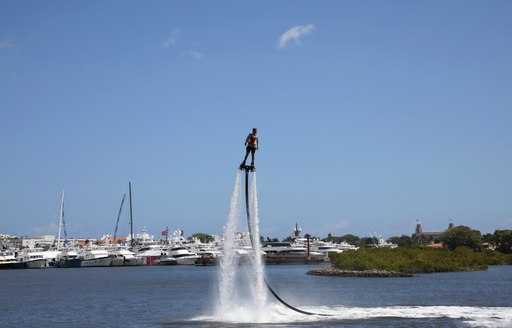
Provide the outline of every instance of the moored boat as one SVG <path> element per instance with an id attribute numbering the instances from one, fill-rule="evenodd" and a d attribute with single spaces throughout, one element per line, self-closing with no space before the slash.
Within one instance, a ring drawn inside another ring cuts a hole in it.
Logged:
<path id="1" fill-rule="evenodd" d="M 138 249 L 138 250 L 135 256 L 139 258 L 140 258 L 144 259 L 142 260 L 144 264 L 151 265 L 156 261 L 166 254 L 165 250 L 164 249 L 164 245 L 156 244 L 149 244 L 151 245 L 144 246 Z"/>
<path id="2" fill-rule="evenodd" d="M 178 264 L 176 259 L 173 257 L 169 255 L 164 255 L 154 262 L 154 264 L 161 265 L 176 265 Z"/>
<path id="3" fill-rule="evenodd" d="M 324 262 L 325 255 L 319 252 L 312 251 L 308 251 L 306 247 L 299 246 L 296 244 L 277 243 L 273 243 L 273 245 L 266 244 L 262 249 L 266 254 L 265 259 L 265 264 L 294 264 L 315 263 L 319 263 Z"/>
<path id="4" fill-rule="evenodd" d="M 211 248 L 201 248 L 196 254 L 200 257 L 196 260 L 195 265 L 200 266 L 206 266 L 217 265 L 220 260 L 221 255 L 222 257 L 222 253 L 220 250 Z"/>
<path id="5" fill-rule="evenodd" d="M 18 261 L 22 264 L 23 268 L 30 269 L 39 269 L 43 268 L 47 266 L 47 259 L 43 257 L 42 249 L 38 248 L 34 249 L 26 249 L 18 253 L 17 256 Z"/>
<path id="6" fill-rule="evenodd" d="M 61 253 L 56 263 L 56 267 L 61 268 L 76 268 L 81 266 L 82 259 L 78 256 L 78 253 L 76 249 L 72 248 L 64 248 Z"/>
<path id="7" fill-rule="evenodd" d="M 0 251 L 0 269 L 18 269 L 23 268 L 23 266 L 21 262 L 17 260 L 13 253 L 11 252 L 6 251 L 2 251 L 1 253 Z"/>
<path id="8" fill-rule="evenodd" d="M 87 248 L 79 255 L 81 259 L 81 267 L 106 267 L 111 265 L 112 259 L 108 253 L 105 249 L 95 249 Z"/>
<path id="9" fill-rule="evenodd" d="M 128 250 L 128 247 L 124 246 L 118 246 L 114 248 L 109 248 L 108 251 L 112 260 L 111 266 L 137 266 L 145 264 L 145 258 L 139 256 L 135 256 L 135 253 Z"/>
<path id="10" fill-rule="evenodd" d="M 328 262 L 329 260 L 330 262 L 329 254 L 336 254 L 341 253 L 344 251 L 340 249 L 339 249 L 337 245 L 337 244 L 330 242 L 326 242 L 316 239 L 315 239 L 311 245 L 310 250 L 311 248 L 311 251 L 320 253 L 324 255 L 324 261 Z"/>
<path id="11" fill-rule="evenodd" d="M 175 259 L 178 265 L 195 265 L 196 261 L 196 260 L 200 258 L 197 254 L 192 252 L 185 247 L 183 246 L 176 246 L 169 249 L 168 257 L 173 258 Z"/>

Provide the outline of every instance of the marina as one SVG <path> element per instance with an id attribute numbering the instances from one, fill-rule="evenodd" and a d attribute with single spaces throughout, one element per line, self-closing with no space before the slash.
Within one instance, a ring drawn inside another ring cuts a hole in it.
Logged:
<path id="1" fill-rule="evenodd" d="M 215 236 L 213 241 L 206 243 L 201 242 L 197 239 L 188 240 L 183 237 L 182 232 L 178 228 L 169 239 L 159 241 L 151 238 L 145 230 L 136 236 L 141 236 L 130 246 L 130 241 L 124 244 L 91 244 L 83 246 L 73 245 L 63 241 L 60 249 L 27 248 L 20 249 L 12 248 L 4 249 L 0 256 L 0 269 L 30 269 L 92 267 L 138 266 L 147 265 L 217 265 L 219 260 L 224 254 L 224 238 L 220 236 Z M 357 247 L 346 244 L 327 243 L 317 239 L 297 238 L 291 242 L 263 242 L 259 253 L 264 264 L 300 264 L 329 262 L 329 253 L 340 253 L 349 249 L 357 249 Z M 254 251 L 248 242 L 248 235 L 244 233 L 238 233 L 235 239 L 236 246 L 234 252 L 240 266 L 250 262 L 248 256 Z"/>
<path id="2" fill-rule="evenodd" d="M 229 241 L 232 245 L 232 255 L 238 265 L 248 265 L 251 261 L 251 257 L 254 252 L 250 232 L 240 232 L 232 231 L 233 239 L 229 237 L 213 235 L 211 241 L 203 242 L 196 238 L 185 238 L 180 228 L 170 233 L 168 228 L 161 233 L 166 238 L 157 240 L 144 228 L 137 234 L 133 234 L 131 183 L 129 183 L 129 213 L 130 233 L 125 239 L 117 236 L 119 222 L 126 196 L 125 194 L 122 199 L 113 236 L 107 234 L 99 241 L 92 243 L 88 240 L 81 241 L 68 239 L 64 211 L 64 189 L 61 193 L 59 217 L 59 225 L 57 237 L 49 236 L 45 237 L 49 244 L 45 249 L 34 246 L 35 242 L 27 243 L 27 247 L 17 248 L 6 242 L 1 243 L 2 253 L 0 260 L 0 269 L 32 269 L 55 268 L 106 267 L 156 265 L 192 265 L 205 266 L 218 265 L 220 260 L 225 254 L 225 242 Z M 256 246 L 258 250 L 258 255 L 265 264 L 303 264 L 329 262 L 329 253 L 338 253 L 348 250 L 355 250 L 359 248 L 345 242 L 337 243 L 327 242 L 316 239 L 304 238 L 300 236 L 301 230 L 296 224 L 287 242 L 260 241 Z"/>

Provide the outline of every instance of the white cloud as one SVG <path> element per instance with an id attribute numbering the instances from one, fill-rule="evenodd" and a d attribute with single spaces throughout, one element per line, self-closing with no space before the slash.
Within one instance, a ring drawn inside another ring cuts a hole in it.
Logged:
<path id="1" fill-rule="evenodd" d="M 50 223 L 45 226 L 41 227 L 39 226 L 35 226 L 30 229 L 29 234 L 29 235 L 33 236 L 50 235 L 56 234 L 58 231 L 58 225 L 54 223 Z"/>
<path id="2" fill-rule="evenodd" d="M 161 46 L 164 48 L 168 48 L 174 45 L 177 41 L 177 32 L 175 31 L 173 31 L 170 36 L 161 43 Z"/>
<path id="3" fill-rule="evenodd" d="M 180 58 L 190 59 L 197 60 L 202 58 L 203 56 L 204 55 L 196 51 L 183 51 L 185 52 L 181 52 L 179 55 Z"/>
<path id="4" fill-rule="evenodd" d="M 0 40 L 0 49 L 4 49 L 12 47 L 12 45 L 10 39 L 3 39 L 5 40 Z"/>
<path id="5" fill-rule="evenodd" d="M 289 29 L 280 36 L 277 47 L 279 48 L 277 49 L 282 49 L 286 47 L 290 41 L 294 40 L 296 44 L 300 44 L 300 38 L 305 35 L 312 33 L 316 27 L 312 24 L 306 24 L 308 25 L 303 25 L 295 26 Z"/>

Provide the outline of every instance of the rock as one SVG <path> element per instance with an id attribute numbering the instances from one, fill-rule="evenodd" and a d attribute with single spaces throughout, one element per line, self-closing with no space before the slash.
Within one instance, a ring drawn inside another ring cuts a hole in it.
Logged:
<path id="1" fill-rule="evenodd" d="M 403 273 L 394 271 L 378 270 L 352 271 L 354 270 L 342 270 L 331 267 L 323 267 L 307 272 L 308 275 L 328 276 L 349 277 L 413 277 L 413 275 L 408 273 Z"/>

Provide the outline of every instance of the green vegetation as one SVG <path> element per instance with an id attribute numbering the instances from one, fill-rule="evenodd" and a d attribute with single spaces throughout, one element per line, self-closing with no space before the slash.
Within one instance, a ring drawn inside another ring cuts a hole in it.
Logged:
<path id="1" fill-rule="evenodd" d="M 472 229 L 466 226 L 458 226 L 447 230 L 439 236 L 439 240 L 450 250 L 454 250 L 458 247 L 467 247 L 475 251 L 480 249 L 481 241 L 481 235 L 480 231 Z"/>
<path id="2" fill-rule="evenodd" d="M 482 252 L 475 252 L 466 247 L 460 247 L 454 250 L 429 248 L 423 247 L 417 247 L 413 248 L 403 248 L 389 249 L 385 248 L 369 249 L 361 249 L 353 251 L 348 251 L 338 254 L 331 254 L 330 257 L 332 265 L 335 269 L 360 271 L 373 270 L 380 270 L 393 271 L 405 273 L 422 273 L 445 272 L 473 270 L 486 270 L 489 265 L 508 264 L 512 264 L 512 256 L 489 250 Z"/>
<path id="3" fill-rule="evenodd" d="M 512 252 L 512 230 L 495 230 L 494 235 L 490 236 L 490 243 L 495 246 L 497 251 L 507 254 L 511 254 Z"/>
<path id="4" fill-rule="evenodd" d="M 211 235 L 204 233 L 196 233 L 194 234 L 187 239 L 192 240 L 195 238 L 199 239 L 201 243 L 207 243 L 213 241 L 214 241 L 214 237 Z"/>
<path id="5" fill-rule="evenodd" d="M 433 242 L 437 243 L 442 242 L 444 246 L 451 250 L 454 250 L 459 247 L 467 247 L 475 251 L 479 251 L 486 248 L 494 249 L 499 252 L 506 254 L 512 254 L 512 230 L 495 230 L 494 234 L 489 233 L 482 235 L 480 231 L 472 229 L 466 226 L 451 227 L 435 238 L 414 234 L 411 236 L 404 235 L 400 236 L 394 236 L 387 239 L 387 241 L 397 244 L 400 247 L 412 248 L 429 245 Z M 339 243 L 345 241 L 351 244 L 362 248 L 369 247 L 374 247 L 376 240 L 370 237 L 365 237 L 361 238 L 354 235 L 348 234 L 338 237 L 328 234 L 327 238 L 321 240 L 335 243 Z"/>

